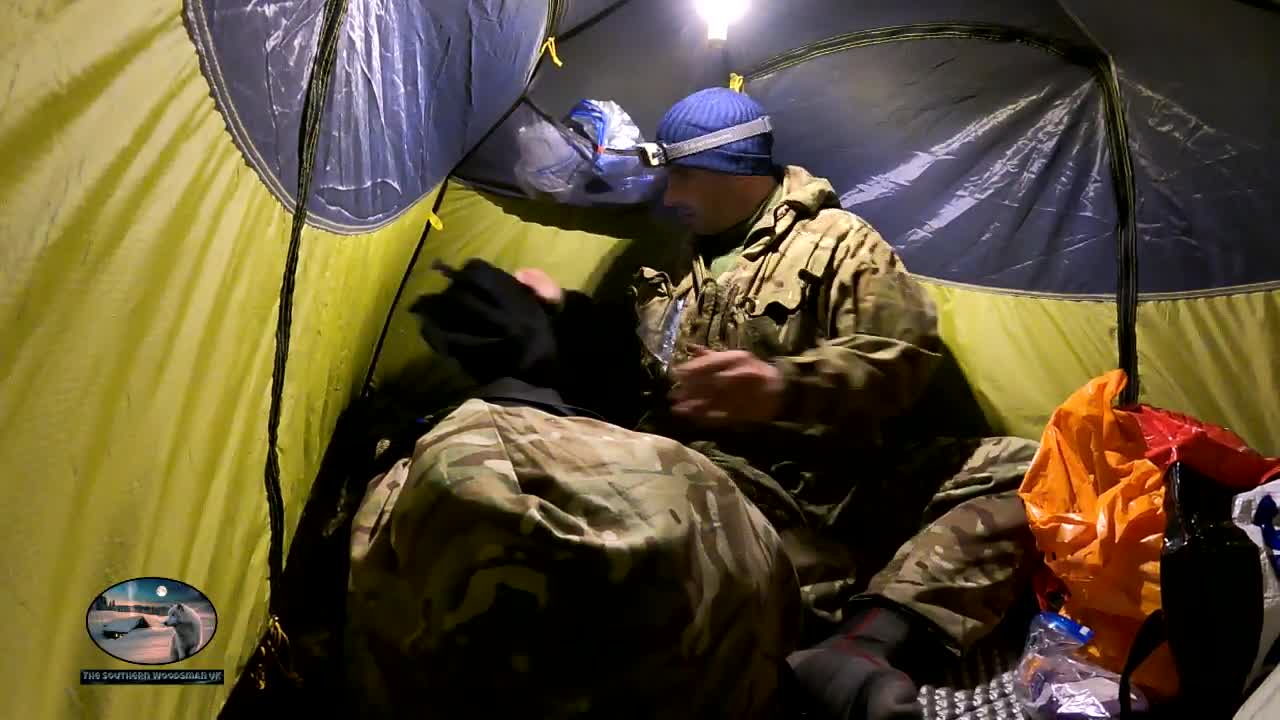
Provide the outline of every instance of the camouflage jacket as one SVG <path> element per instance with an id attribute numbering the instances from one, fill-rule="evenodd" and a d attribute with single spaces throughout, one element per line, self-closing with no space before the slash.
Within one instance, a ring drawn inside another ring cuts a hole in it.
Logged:
<path id="1" fill-rule="evenodd" d="M 633 290 L 641 335 L 649 355 L 663 371 L 687 359 L 683 350 L 688 343 L 702 344 L 714 350 L 744 349 L 772 362 L 783 371 L 788 390 L 781 421 L 801 425 L 863 425 L 907 411 L 926 384 L 940 355 L 934 306 L 924 290 L 910 278 L 893 250 L 866 221 L 842 209 L 830 184 L 795 166 L 786 170 L 781 198 L 748 232 L 743 252 L 733 267 L 716 279 L 710 278 L 700 257 L 678 282 L 653 269 L 641 269 Z"/>

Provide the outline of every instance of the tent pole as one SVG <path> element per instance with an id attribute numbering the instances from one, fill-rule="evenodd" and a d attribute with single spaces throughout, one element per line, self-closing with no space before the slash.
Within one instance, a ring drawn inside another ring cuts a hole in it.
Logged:
<path id="1" fill-rule="evenodd" d="M 368 397 L 372 391 L 376 367 L 390 327 L 395 310 L 398 306 L 413 270 L 418 260 L 432 227 L 431 222 L 426 222 L 417 244 L 406 267 L 396 292 L 387 311 L 383 326 L 370 361 L 360 395 L 362 397 Z M 432 209 L 432 213 L 438 214 L 445 196 L 449 180 L 451 176 L 447 176 L 442 182 Z"/>

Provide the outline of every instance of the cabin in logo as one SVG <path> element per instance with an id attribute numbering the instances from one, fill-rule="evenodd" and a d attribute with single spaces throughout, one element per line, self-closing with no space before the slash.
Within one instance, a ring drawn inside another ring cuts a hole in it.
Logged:
<path id="1" fill-rule="evenodd" d="M 108 623 L 103 626 L 103 636 L 109 639 L 115 639 L 123 636 L 136 629 L 143 628 L 149 628 L 150 626 L 146 619 L 140 616 L 135 616 L 127 618 L 119 619 Z"/>

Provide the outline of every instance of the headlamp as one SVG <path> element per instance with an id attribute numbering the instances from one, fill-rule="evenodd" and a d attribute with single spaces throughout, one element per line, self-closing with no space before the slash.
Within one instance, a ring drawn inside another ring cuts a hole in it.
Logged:
<path id="1" fill-rule="evenodd" d="M 670 144 L 654 143 L 642 143 L 634 146 L 643 164 L 649 167 L 662 167 L 677 159 L 709 150 L 744 139 L 771 132 L 772 126 L 769 116 L 763 116 L 751 121 L 677 143 Z"/>

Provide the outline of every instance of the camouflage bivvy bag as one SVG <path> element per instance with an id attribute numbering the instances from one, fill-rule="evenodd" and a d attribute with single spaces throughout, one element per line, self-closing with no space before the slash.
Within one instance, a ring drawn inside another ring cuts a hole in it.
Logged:
<path id="1" fill-rule="evenodd" d="M 529 407 L 507 407 L 471 399 L 418 440 L 414 453 L 371 482 L 353 524 L 347 637 L 351 686 L 366 717 L 390 717 L 410 707 L 420 717 L 478 717 L 516 712 L 529 717 L 753 718 L 775 711 L 780 667 L 796 642 L 801 611 L 798 579 L 775 531 L 723 472 L 700 454 L 670 440 L 579 417 L 557 417 Z"/>

